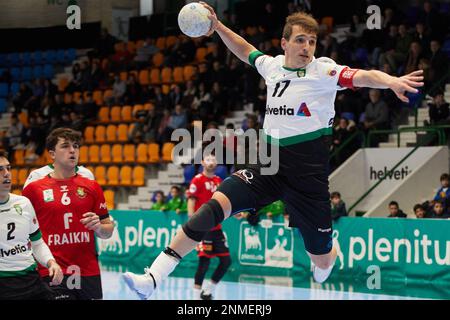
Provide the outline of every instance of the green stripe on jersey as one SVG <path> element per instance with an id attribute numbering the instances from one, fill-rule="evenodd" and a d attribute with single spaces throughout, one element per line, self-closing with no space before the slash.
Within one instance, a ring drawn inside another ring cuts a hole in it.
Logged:
<path id="1" fill-rule="evenodd" d="M 282 147 L 291 145 L 299 143 L 313 140 L 325 135 L 331 135 L 333 131 L 332 132 L 332 127 L 328 127 L 330 128 L 325 128 L 319 129 L 315 131 L 290 137 L 278 139 L 270 136 L 265 133 L 263 135 L 264 140 L 269 143 L 272 144 L 282 146 Z"/>
<path id="2" fill-rule="evenodd" d="M 36 270 L 37 265 L 36 263 L 32 263 L 34 264 L 24 270 L 14 271 L 0 271 L 0 278 L 10 277 L 23 276 L 28 274 Z"/>
<path id="3" fill-rule="evenodd" d="M 249 54 L 249 59 L 248 57 L 250 65 L 254 67 L 255 68 L 256 68 L 255 63 L 256 59 L 260 56 L 264 55 L 263 53 L 257 50 L 258 51 L 254 51 Z"/>
<path id="4" fill-rule="evenodd" d="M 32 234 L 29 235 L 31 241 L 36 241 L 42 238 L 42 235 L 40 230 L 38 229 L 37 231 Z"/>

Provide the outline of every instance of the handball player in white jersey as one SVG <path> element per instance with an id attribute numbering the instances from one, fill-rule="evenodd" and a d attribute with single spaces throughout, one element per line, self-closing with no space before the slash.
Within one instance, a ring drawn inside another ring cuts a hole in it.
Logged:
<path id="1" fill-rule="evenodd" d="M 267 88 L 266 116 L 264 121 L 262 138 L 268 143 L 277 145 L 279 152 L 279 171 L 273 175 L 262 175 L 258 167 L 239 170 L 221 184 L 210 200 L 201 206 L 176 235 L 169 245 L 156 259 L 143 275 L 137 275 L 129 272 L 124 274 L 124 281 L 143 299 L 148 299 L 175 268 L 185 255 L 191 252 L 208 231 L 232 215 L 250 208 L 257 210 L 277 200 L 283 201 L 289 214 L 290 226 L 299 230 L 313 265 L 313 279 L 321 284 L 328 278 L 333 268 L 337 254 L 332 242 L 332 225 L 328 179 L 329 145 L 335 113 L 334 104 L 337 90 L 365 87 L 392 90 L 401 101 L 409 102 L 405 94 L 418 92 L 417 87 L 423 86 L 421 70 L 397 78 L 376 70 L 360 70 L 336 64 L 331 58 L 314 58 L 319 27 L 314 17 L 304 13 L 295 13 L 287 17 L 280 43 L 285 54 L 272 57 L 260 52 L 243 38 L 221 23 L 210 6 L 201 2 L 210 12 L 212 26 L 208 35 L 216 32 L 231 52 L 244 62 L 252 65 L 265 80 Z"/>

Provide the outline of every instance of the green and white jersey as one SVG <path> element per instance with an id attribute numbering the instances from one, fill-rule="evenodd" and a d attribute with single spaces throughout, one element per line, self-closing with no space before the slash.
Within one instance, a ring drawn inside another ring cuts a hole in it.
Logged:
<path id="1" fill-rule="evenodd" d="M 8 202 L 0 204 L 0 277 L 7 277 L 24 275 L 36 269 L 37 264 L 32 254 L 31 241 L 39 240 L 42 237 L 36 217 L 34 208 L 28 198 L 10 193 Z"/>
<path id="2" fill-rule="evenodd" d="M 52 164 L 50 164 L 37 169 L 31 171 L 24 184 L 24 188 L 25 187 L 30 183 L 34 181 L 38 180 L 46 176 L 55 170 Z M 78 174 L 91 180 L 95 179 L 93 174 L 90 170 L 83 166 L 77 166 L 75 170 Z"/>
<path id="3" fill-rule="evenodd" d="M 285 55 L 273 57 L 264 54 L 258 51 L 253 51 L 249 57 L 249 61 L 265 80 L 267 91 L 266 113 L 263 127 L 265 140 L 269 143 L 280 146 L 280 168 L 289 170 L 289 174 L 302 173 L 323 173 L 327 171 L 328 157 L 329 153 L 327 137 L 332 134 L 332 127 L 335 114 L 334 103 L 337 91 L 352 86 L 352 79 L 357 70 L 336 64 L 332 59 L 322 57 L 318 59 L 314 58 L 305 68 L 295 69 L 285 68 Z"/>

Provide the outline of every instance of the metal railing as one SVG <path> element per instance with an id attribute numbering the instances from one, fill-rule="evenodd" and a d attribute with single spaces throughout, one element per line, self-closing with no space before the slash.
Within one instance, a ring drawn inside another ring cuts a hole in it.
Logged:
<path id="1" fill-rule="evenodd" d="M 442 145 L 446 144 L 446 136 L 445 129 L 450 128 L 450 125 L 443 125 L 439 126 L 415 127 L 405 127 L 397 129 L 385 130 L 372 130 L 368 132 L 367 137 L 365 141 L 365 147 L 370 147 L 373 137 L 378 135 L 395 134 L 397 135 L 397 146 L 400 147 L 401 141 L 401 133 L 411 132 L 415 132 L 417 136 L 418 132 L 432 132 L 437 134 L 438 140 L 438 145 Z"/>

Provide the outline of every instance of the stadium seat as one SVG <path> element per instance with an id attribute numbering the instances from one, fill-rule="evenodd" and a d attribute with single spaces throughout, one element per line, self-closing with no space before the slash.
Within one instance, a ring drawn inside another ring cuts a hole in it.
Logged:
<path id="1" fill-rule="evenodd" d="M 142 40 L 137 40 L 136 43 L 136 50 L 139 49 L 144 46 L 144 43 L 145 41 L 141 39 Z"/>
<path id="2" fill-rule="evenodd" d="M 84 142 L 87 143 L 93 143 L 95 142 L 94 135 L 95 130 L 93 126 L 87 126 L 84 131 Z"/>
<path id="3" fill-rule="evenodd" d="M 221 178 L 223 180 L 225 180 L 228 176 L 228 171 L 226 166 L 224 165 L 218 165 L 215 171 L 215 174 Z"/>
<path id="4" fill-rule="evenodd" d="M 154 108 L 154 104 L 152 103 L 146 103 L 145 105 L 144 103 L 143 109 L 149 111 L 153 109 Z"/>
<path id="5" fill-rule="evenodd" d="M 21 189 L 14 189 L 10 192 L 17 195 L 22 195 L 22 193 Z"/>
<path id="6" fill-rule="evenodd" d="M 145 168 L 142 166 L 136 166 L 133 168 L 132 177 L 132 185 L 135 186 L 143 186 L 145 183 Z"/>
<path id="7" fill-rule="evenodd" d="M 136 162 L 138 163 L 142 163 L 144 164 L 148 162 L 148 156 L 147 158 L 148 149 L 148 145 L 144 143 L 140 143 L 137 147 L 136 153 L 137 151 Z"/>
<path id="8" fill-rule="evenodd" d="M 184 184 L 188 185 L 190 182 L 194 177 L 196 172 L 195 170 L 195 166 L 193 165 L 186 165 L 183 170 L 184 180 Z"/>
<path id="9" fill-rule="evenodd" d="M 196 51 L 195 58 L 197 62 L 203 62 L 205 61 L 205 57 L 207 53 L 207 48 L 203 47 L 198 47 Z"/>
<path id="10" fill-rule="evenodd" d="M 127 50 L 129 53 L 134 54 L 136 53 L 136 43 L 133 41 L 128 41 L 126 45 Z"/>
<path id="11" fill-rule="evenodd" d="M 112 162 L 115 163 L 122 163 L 123 161 L 123 148 L 122 144 L 114 144 L 111 149 L 112 158 Z"/>
<path id="12" fill-rule="evenodd" d="M 35 51 L 32 55 L 32 60 L 34 65 L 41 64 L 43 63 L 43 55 L 42 51 Z"/>
<path id="13" fill-rule="evenodd" d="M 139 72 L 139 74 L 138 81 L 140 85 L 148 85 L 150 83 L 149 80 L 149 71 L 145 69 L 144 69 Z"/>
<path id="14" fill-rule="evenodd" d="M 0 98 L 0 113 L 6 112 L 7 106 L 7 100 L 2 98 Z"/>
<path id="15" fill-rule="evenodd" d="M 160 50 L 164 50 L 166 47 L 166 38 L 164 37 L 158 37 L 156 41 L 156 47 L 160 49 Z"/>
<path id="16" fill-rule="evenodd" d="M 106 142 L 117 142 L 117 127 L 114 125 L 108 125 L 106 128 Z"/>
<path id="17" fill-rule="evenodd" d="M 328 32 L 332 32 L 333 28 L 334 18 L 331 16 L 325 16 L 327 17 L 323 17 L 321 21 L 321 24 L 326 25 L 327 27 Z"/>
<path id="18" fill-rule="evenodd" d="M 120 142 L 127 142 L 129 141 L 128 136 L 128 126 L 129 125 L 121 123 L 123 124 L 119 124 L 117 128 L 117 140 Z"/>
<path id="19" fill-rule="evenodd" d="M 55 64 L 57 62 L 56 55 L 56 51 L 54 50 L 49 50 L 45 52 L 45 62 L 48 64 Z"/>
<path id="20" fill-rule="evenodd" d="M 13 81 L 19 81 L 23 80 L 21 78 L 21 69 L 17 67 L 14 67 L 10 69 L 11 76 Z"/>
<path id="21" fill-rule="evenodd" d="M 33 77 L 32 67 L 26 66 L 21 69 L 21 76 L 22 80 L 26 81 L 30 81 Z"/>
<path id="22" fill-rule="evenodd" d="M 120 185 L 125 186 L 131 186 L 132 184 L 132 169 L 130 166 L 126 165 L 125 165 L 120 168 L 120 174 L 119 172 L 120 180 Z"/>
<path id="23" fill-rule="evenodd" d="M 126 44 L 123 42 L 119 42 L 114 45 L 115 52 L 123 51 L 126 50 Z"/>
<path id="24" fill-rule="evenodd" d="M 166 84 L 164 84 L 163 86 L 162 84 L 161 90 L 162 88 L 161 92 L 166 95 L 168 95 L 170 91 L 170 85 Z"/>
<path id="25" fill-rule="evenodd" d="M 11 82 L 10 92 L 11 96 L 14 96 L 19 92 L 20 88 L 20 83 L 18 82 L 13 82 L 12 84 Z"/>
<path id="26" fill-rule="evenodd" d="M 179 66 L 173 69 L 173 79 L 175 83 L 180 83 L 184 82 L 183 67 Z"/>
<path id="27" fill-rule="evenodd" d="M 170 48 L 174 45 L 175 45 L 178 40 L 179 39 L 175 36 L 173 35 L 166 37 L 166 48 Z"/>
<path id="28" fill-rule="evenodd" d="M 154 85 L 162 83 L 161 82 L 160 73 L 160 69 L 158 68 L 152 68 L 150 72 L 150 84 Z"/>
<path id="29" fill-rule="evenodd" d="M 88 153 L 89 157 L 89 162 L 92 163 L 99 163 L 100 161 L 100 154 L 99 145 L 91 145 L 90 144 Z"/>
<path id="30" fill-rule="evenodd" d="M 0 83 L 0 97 L 6 97 L 4 98 L 8 97 L 9 91 L 9 87 L 8 83 L 4 82 Z"/>
<path id="31" fill-rule="evenodd" d="M 128 78 L 128 73 L 127 71 L 123 71 L 119 73 L 120 80 L 124 81 L 126 82 Z"/>
<path id="32" fill-rule="evenodd" d="M 103 92 L 100 90 L 95 90 L 93 93 L 93 99 L 97 105 L 103 105 L 104 102 L 103 97 Z"/>
<path id="33" fill-rule="evenodd" d="M 81 146 L 79 150 L 79 163 L 83 164 L 88 163 L 89 160 L 88 155 L 88 151 L 89 147 L 87 146 Z"/>
<path id="34" fill-rule="evenodd" d="M 64 103 L 66 104 L 68 104 L 72 103 L 73 99 L 73 95 L 70 93 L 65 93 L 64 96 Z"/>
<path id="35" fill-rule="evenodd" d="M 164 62 L 164 55 L 162 53 L 158 52 L 159 53 L 154 54 L 152 58 L 152 62 L 155 67 L 161 67 Z"/>
<path id="36" fill-rule="evenodd" d="M 272 46 L 276 48 L 280 47 L 280 41 L 281 43 L 280 39 L 276 38 L 272 38 L 271 41 Z"/>
<path id="37" fill-rule="evenodd" d="M 106 164 L 108 164 L 112 162 L 111 151 L 111 146 L 108 144 L 102 144 L 100 147 L 100 157 L 101 163 Z"/>
<path id="38" fill-rule="evenodd" d="M 188 81 L 193 79 L 197 72 L 197 68 L 196 67 L 191 65 L 188 65 L 183 68 L 183 76 L 185 81 Z"/>
<path id="39" fill-rule="evenodd" d="M 138 112 L 144 109 L 144 106 L 141 104 L 135 104 L 133 107 L 132 113 L 133 117 L 137 118 L 136 117 Z"/>
<path id="40" fill-rule="evenodd" d="M 43 76 L 48 79 L 52 79 L 54 75 L 54 70 L 53 65 L 49 64 L 45 64 L 43 70 Z"/>
<path id="41" fill-rule="evenodd" d="M 14 52 L 9 54 L 8 53 L 7 58 L 8 64 L 12 66 L 16 66 L 20 65 L 20 57 L 18 52 Z"/>
<path id="42" fill-rule="evenodd" d="M 69 48 L 71 49 L 67 49 L 65 53 L 66 53 L 66 58 L 67 60 L 65 61 L 70 62 L 71 62 L 77 58 L 77 56 L 76 49 L 74 48 Z"/>
<path id="43" fill-rule="evenodd" d="M 23 165 L 25 164 L 24 157 L 24 150 L 20 149 L 16 149 L 14 153 L 14 164 L 17 165 Z"/>
<path id="44" fill-rule="evenodd" d="M 67 87 L 69 83 L 69 81 L 67 77 L 65 76 L 59 76 L 58 79 L 58 89 L 60 92 L 64 92 Z"/>
<path id="45" fill-rule="evenodd" d="M 18 170 L 18 182 L 17 180 L 18 185 L 23 186 L 28 176 L 29 170 L 28 168 L 22 168 Z"/>
<path id="46" fill-rule="evenodd" d="M 109 123 L 109 116 L 110 108 L 106 106 L 104 106 L 100 108 L 98 114 L 98 121 L 101 123 Z"/>
<path id="47" fill-rule="evenodd" d="M 174 143 L 168 142 L 167 142 L 163 144 L 162 151 L 162 160 L 166 162 L 171 162 L 172 160 L 172 152 L 174 147 Z"/>
<path id="48" fill-rule="evenodd" d="M 108 211 L 109 210 L 113 210 L 115 207 L 115 193 L 113 190 L 109 189 L 105 190 L 104 191 L 104 195 Z"/>
<path id="49" fill-rule="evenodd" d="M 111 166 L 107 169 L 106 173 L 107 181 L 107 185 L 114 186 L 118 186 L 119 184 L 119 168 L 116 166 Z"/>
<path id="50" fill-rule="evenodd" d="M 73 94 L 72 99 L 74 103 L 79 103 L 80 99 L 82 95 L 82 93 L 77 91 L 76 90 Z"/>
<path id="51" fill-rule="evenodd" d="M 56 51 L 56 62 L 60 64 L 64 64 L 66 60 L 65 56 L 65 52 L 64 49 L 60 49 Z"/>
<path id="52" fill-rule="evenodd" d="M 7 65 L 7 55 L 5 54 L 0 53 L 0 67 L 8 66 Z"/>
<path id="53" fill-rule="evenodd" d="M 105 126 L 100 125 L 95 128 L 95 143 L 102 143 L 106 142 L 106 130 Z"/>
<path id="54" fill-rule="evenodd" d="M 121 118 L 121 107 L 119 106 L 113 106 L 110 111 L 110 121 L 116 123 L 120 122 Z"/>
<path id="55" fill-rule="evenodd" d="M 159 145 L 155 143 L 149 143 L 148 146 L 148 162 L 151 163 L 157 163 L 160 161 L 160 157 L 159 152 L 160 152 L 159 147 Z"/>
<path id="56" fill-rule="evenodd" d="M 96 181 L 97 181 L 100 186 L 103 186 L 107 184 L 106 173 L 106 167 L 102 165 L 98 165 L 100 166 L 95 167 L 94 173 Z"/>
<path id="57" fill-rule="evenodd" d="M 123 161 L 127 163 L 134 163 L 136 160 L 136 146 L 133 144 L 127 144 L 124 146 L 123 153 Z"/>
<path id="58" fill-rule="evenodd" d="M 172 68 L 168 67 L 163 67 L 161 71 L 161 79 L 162 83 L 168 84 L 172 82 Z"/>
<path id="59" fill-rule="evenodd" d="M 24 66 L 30 66 L 32 64 L 31 61 L 31 53 L 29 52 L 24 52 L 21 54 L 20 61 L 21 59 L 21 64 Z"/>
<path id="60" fill-rule="evenodd" d="M 121 110 L 121 121 L 124 122 L 131 122 L 133 121 L 132 108 L 133 107 L 126 105 L 128 106 L 123 106 Z"/>
<path id="61" fill-rule="evenodd" d="M 103 94 L 103 101 L 105 101 L 106 102 L 108 98 L 112 97 L 113 95 L 113 90 L 109 89 L 108 89 L 104 91 Z"/>
<path id="62" fill-rule="evenodd" d="M 11 182 L 13 186 L 19 185 L 18 184 L 18 169 L 14 168 L 13 167 L 10 171 L 11 177 Z"/>

